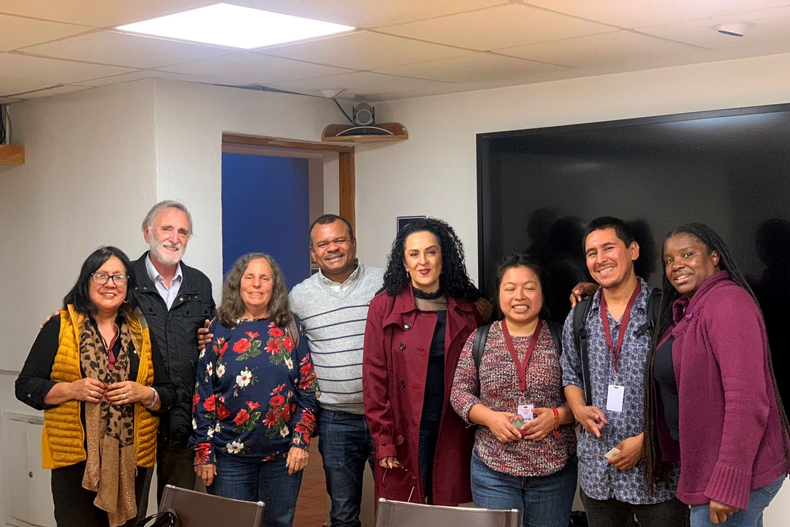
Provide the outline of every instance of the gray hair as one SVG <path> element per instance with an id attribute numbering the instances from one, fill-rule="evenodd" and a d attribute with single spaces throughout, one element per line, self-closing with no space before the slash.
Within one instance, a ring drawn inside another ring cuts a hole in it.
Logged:
<path id="1" fill-rule="evenodd" d="M 150 231 L 153 226 L 153 221 L 158 214 L 166 209 L 171 208 L 179 210 L 183 212 L 187 216 L 189 225 L 189 235 L 193 235 L 192 224 L 192 220 L 191 215 L 186 206 L 179 202 L 174 200 L 164 200 L 154 205 L 147 214 L 144 219 L 142 224 L 142 228 L 145 232 L 146 228 Z"/>
<path id="2" fill-rule="evenodd" d="M 236 260 L 233 266 L 226 276 L 223 286 L 220 304 L 217 309 L 217 317 L 220 323 L 229 328 L 235 327 L 245 311 L 245 307 L 241 298 L 240 287 L 241 279 L 249 264 L 256 259 L 263 259 L 267 261 L 272 271 L 273 284 L 271 297 L 268 307 L 269 319 L 283 329 L 293 318 L 288 301 L 288 294 L 284 275 L 276 261 L 269 255 L 261 253 L 249 253 Z"/>

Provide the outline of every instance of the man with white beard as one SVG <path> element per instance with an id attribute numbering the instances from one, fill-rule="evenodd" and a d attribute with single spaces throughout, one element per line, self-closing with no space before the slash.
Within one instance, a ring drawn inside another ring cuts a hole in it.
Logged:
<path id="1" fill-rule="evenodd" d="M 184 264 L 181 260 L 192 232 L 191 216 L 184 205 L 175 201 L 162 201 L 154 206 L 145 217 L 142 226 L 144 238 L 151 248 L 133 264 L 137 284 L 136 293 L 148 324 L 156 339 L 172 383 L 177 393 L 177 401 L 167 414 L 160 418 L 157 455 L 158 502 L 166 484 L 192 489 L 196 478 L 193 465 L 194 452 L 186 445 L 192 432 L 191 409 L 199 351 L 196 337 L 198 328 L 203 327 L 215 313 L 211 282 L 203 273 Z M 145 517 L 150 478 L 140 504 L 140 518 Z"/>

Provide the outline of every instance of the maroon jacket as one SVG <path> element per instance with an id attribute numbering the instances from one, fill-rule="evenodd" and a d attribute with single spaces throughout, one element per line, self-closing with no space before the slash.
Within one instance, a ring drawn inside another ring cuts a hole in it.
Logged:
<path id="1" fill-rule="evenodd" d="M 364 342 L 363 375 L 363 389 L 366 418 L 373 439 L 375 451 L 375 488 L 376 498 L 423 503 L 425 498 L 419 470 L 418 453 L 420 423 L 423 406 L 430 347 L 437 319 L 436 313 L 419 311 L 416 307 L 412 289 L 408 289 L 394 297 L 380 292 L 370 303 Z M 445 395 L 433 470 L 433 502 L 438 505 L 454 505 L 472 501 L 470 482 L 470 464 L 475 432 L 450 407 L 450 391 L 458 359 L 466 339 L 479 324 L 474 305 L 465 299 L 448 298 L 445 346 Z M 379 466 L 378 459 L 395 455 L 406 470 L 398 468 L 386 470 Z"/>
<path id="2" fill-rule="evenodd" d="M 679 396 L 679 444 L 671 439 L 659 404 L 657 429 L 664 460 L 681 460 L 681 471 L 677 495 L 682 502 L 691 505 L 703 505 L 713 500 L 742 509 L 747 508 L 750 491 L 769 485 L 788 471 L 786 446 L 777 402 L 767 360 L 768 353 L 766 333 L 761 313 L 748 292 L 733 282 L 726 271 L 720 271 L 704 281 L 690 301 L 682 297 L 674 303 L 674 323 L 662 337 L 659 346 L 673 334 L 672 355 Z"/>

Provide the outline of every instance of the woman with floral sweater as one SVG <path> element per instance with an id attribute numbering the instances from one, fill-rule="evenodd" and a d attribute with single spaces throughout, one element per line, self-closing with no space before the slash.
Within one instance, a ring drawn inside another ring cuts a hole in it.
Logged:
<path id="1" fill-rule="evenodd" d="M 249 253 L 238 260 L 227 276 L 217 316 L 209 331 L 215 336 L 201 355 L 198 366 L 193 408 L 193 441 L 195 448 L 195 470 L 206 486 L 209 493 L 235 499 L 266 502 L 264 526 L 292 526 L 303 470 L 307 464 L 310 439 L 315 427 L 317 384 L 306 340 L 299 337 L 298 322 L 288 309 L 287 293 L 282 272 L 271 256 Z"/>

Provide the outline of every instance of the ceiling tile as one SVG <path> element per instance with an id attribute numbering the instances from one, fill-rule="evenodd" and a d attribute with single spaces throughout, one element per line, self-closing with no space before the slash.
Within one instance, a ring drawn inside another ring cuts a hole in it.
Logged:
<path id="1" fill-rule="evenodd" d="M 429 61 L 400 66 L 380 69 L 376 72 L 430 80 L 459 83 L 472 82 L 500 82 L 509 84 L 515 81 L 522 80 L 526 81 L 534 75 L 553 72 L 566 69 L 560 66 L 535 62 L 487 53 L 473 53 L 465 55 L 436 61 Z"/>
<path id="2" fill-rule="evenodd" d="M 301 62 L 258 54 L 250 52 L 243 52 L 237 54 L 197 61 L 179 65 L 160 68 L 164 71 L 213 77 L 222 79 L 230 84 L 245 84 L 260 83 L 264 84 L 309 78 L 348 72 L 347 70 L 338 68 Z"/>
<path id="3" fill-rule="evenodd" d="M 358 70 L 366 70 L 409 63 L 416 61 L 438 59 L 465 54 L 463 50 L 381 34 L 364 31 L 307 42 L 260 50 L 263 54 L 312 62 Z"/>
<path id="4" fill-rule="evenodd" d="M 625 28 L 633 28 L 739 12 L 747 9 L 753 10 L 789 4 L 787 0 L 672 0 L 650 1 L 616 0 L 524 0 L 529 4 L 595 21 L 614 25 Z"/>
<path id="5" fill-rule="evenodd" d="M 383 28 L 381 32 L 470 49 L 484 51 L 593 34 L 616 31 L 616 28 L 554 13 L 520 4 L 510 4 L 482 10 Z"/>
<path id="6" fill-rule="evenodd" d="M 40 82 L 15 78 L 8 78 L 0 77 L 0 96 L 7 96 L 46 88 L 58 84 L 56 83 L 50 83 Z"/>
<path id="7" fill-rule="evenodd" d="M 639 28 L 639 31 L 669 39 L 685 42 L 712 49 L 718 49 L 748 46 L 787 39 L 790 34 L 790 6 L 744 12 L 735 15 L 725 15 L 650 27 Z M 715 30 L 714 26 L 727 22 L 746 22 L 752 24 L 743 37 L 735 37 L 720 34 Z"/>
<path id="8" fill-rule="evenodd" d="M 94 87 L 131 82 L 148 79 L 166 79 L 209 84 L 225 84 L 225 82 L 218 78 L 183 74 L 153 70 L 140 70 L 140 71 L 80 82 L 81 85 Z"/>
<path id="9" fill-rule="evenodd" d="M 23 52 L 36 55 L 137 68 L 153 68 L 233 53 L 237 50 L 218 47 L 129 34 L 112 31 L 102 31 L 27 48 Z"/>
<path id="10" fill-rule="evenodd" d="M 65 85 L 61 86 L 56 86 L 51 88 L 40 90 L 18 95 L 19 98 L 24 99 L 30 99 L 47 97 L 91 89 L 90 87 L 73 85 Z"/>
<path id="11" fill-rule="evenodd" d="M 133 71 L 128 68 L 91 64 L 23 55 L 12 53 L 0 54 L 0 72 L 13 72 L 13 77 L 21 81 L 29 81 L 47 85 L 60 84 L 75 84 L 81 81 Z"/>
<path id="12" fill-rule="evenodd" d="M 410 91 L 427 94 L 432 90 L 439 90 L 446 89 L 451 85 L 447 83 L 400 77 L 367 72 L 356 72 L 284 83 L 275 83 L 270 86 L 275 88 L 314 95 L 320 95 L 320 89 L 344 88 L 349 92 L 370 100 L 378 100 L 395 97 L 402 92 Z"/>
<path id="13" fill-rule="evenodd" d="M 341 0 L 225 0 L 229 3 L 268 10 L 367 29 L 446 15 L 508 3 L 511 0 Z"/>
<path id="14" fill-rule="evenodd" d="M 45 0 L 0 0 L 0 13 L 17 15 L 48 20 L 65 22 L 107 28 L 158 17 L 217 3 L 219 0 L 76 0 L 61 1 Z"/>
<path id="15" fill-rule="evenodd" d="M 0 51 L 7 51 L 62 38 L 92 30 L 91 27 L 29 19 L 5 15 L 0 15 Z"/>
<path id="16" fill-rule="evenodd" d="M 618 62 L 645 61 L 658 57 L 683 54 L 698 51 L 698 47 L 669 41 L 623 30 L 615 32 L 518 47 L 496 50 L 496 53 L 525 59 L 562 65 L 576 68 L 594 66 Z"/>

